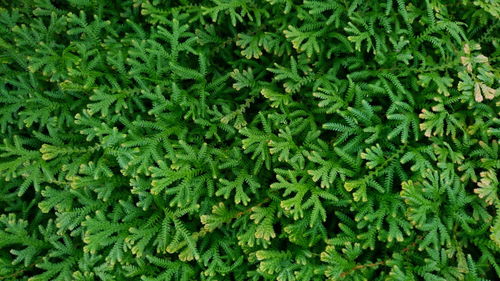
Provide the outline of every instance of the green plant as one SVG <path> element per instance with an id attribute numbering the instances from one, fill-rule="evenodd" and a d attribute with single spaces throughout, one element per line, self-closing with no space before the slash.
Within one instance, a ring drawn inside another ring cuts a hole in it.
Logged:
<path id="1" fill-rule="evenodd" d="M 17 0 L 0 0 L 0 130 L 3 137 L 0 146 L 0 280 L 278 280 L 282 281 L 333 280 L 495 280 L 500 277 L 500 206 L 498 176 L 500 165 L 498 139 L 500 135 L 498 45 L 500 5 L 498 1 L 392 0 L 385 1 L 303 0 Z"/>

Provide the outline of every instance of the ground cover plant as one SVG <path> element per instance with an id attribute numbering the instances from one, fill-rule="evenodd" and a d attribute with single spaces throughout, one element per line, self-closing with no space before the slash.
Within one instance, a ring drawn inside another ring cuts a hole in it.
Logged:
<path id="1" fill-rule="evenodd" d="M 500 203 L 498 182 L 500 119 L 498 49 L 500 2 L 493 0 L 199 0 L 0 0 L 0 280 L 188 280 L 275 280 L 284 281 L 333 280 L 462 281 L 498 280 L 500 273 Z"/>

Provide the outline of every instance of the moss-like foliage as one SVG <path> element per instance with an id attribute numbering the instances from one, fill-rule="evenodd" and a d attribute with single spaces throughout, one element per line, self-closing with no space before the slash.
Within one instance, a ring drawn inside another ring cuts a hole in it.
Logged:
<path id="1" fill-rule="evenodd" d="M 500 165 L 498 138 L 500 134 L 499 64 L 500 2 L 493 0 L 192 0 L 0 0 L 0 281 L 181 280 L 268 280 L 291 281 L 327 280 L 462 281 L 500 280 L 500 202 L 498 176 Z"/>

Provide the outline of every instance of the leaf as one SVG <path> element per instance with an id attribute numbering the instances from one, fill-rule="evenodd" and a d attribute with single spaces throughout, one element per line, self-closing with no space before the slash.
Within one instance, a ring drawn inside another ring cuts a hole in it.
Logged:
<path id="1" fill-rule="evenodd" d="M 489 205 L 493 205 L 499 202 L 498 195 L 498 180 L 495 173 L 491 170 L 480 172 L 480 181 L 477 185 L 479 187 L 474 189 L 474 192 Z"/>
<path id="2" fill-rule="evenodd" d="M 255 237 L 259 239 L 269 240 L 276 237 L 276 234 L 273 227 L 274 219 L 274 213 L 272 208 L 254 207 L 252 209 L 252 213 L 250 217 L 254 222 L 257 226 L 255 232 Z"/>

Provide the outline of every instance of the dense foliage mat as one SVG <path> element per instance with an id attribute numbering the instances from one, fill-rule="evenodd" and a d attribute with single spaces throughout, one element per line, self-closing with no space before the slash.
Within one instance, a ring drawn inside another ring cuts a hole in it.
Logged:
<path id="1" fill-rule="evenodd" d="M 0 0 L 0 221 L 0 280 L 300 280 L 444 280 L 499 280 L 500 273 L 499 134 L 499 67 L 500 2 L 493 0 L 370 0 L 200 0 Z"/>

